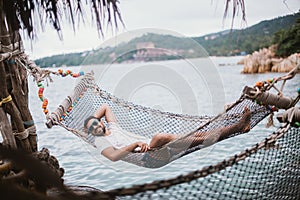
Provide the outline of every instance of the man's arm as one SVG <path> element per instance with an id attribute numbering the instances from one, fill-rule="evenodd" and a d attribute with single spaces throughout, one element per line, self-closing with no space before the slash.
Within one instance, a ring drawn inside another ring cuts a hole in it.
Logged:
<path id="1" fill-rule="evenodd" d="M 100 119 L 101 118 L 104 116 L 106 121 L 109 122 L 117 122 L 117 121 L 114 114 L 108 104 L 102 104 L 95 113 L 94 116 Z"/>
<path id="2" fill-rule="evenodd" d="M 129 145 L 125 147 L 118 149 L 117 149 L 112 146 L 109 147 L 103 150 L 101 153 L 103 155 L 112 161 L 117 161 L 123 158 L 131 152 L 132 152 L 138 147 L 140 147 L 141 148 L 139 152 L 145 152 L 150 149 L 149 148 L 148 144 L 141 142 L 136 142 L 134 143 Z"/>

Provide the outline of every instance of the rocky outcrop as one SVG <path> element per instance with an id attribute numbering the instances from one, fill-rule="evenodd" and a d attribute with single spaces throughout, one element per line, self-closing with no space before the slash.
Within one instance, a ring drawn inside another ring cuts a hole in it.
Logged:
<path id="1" fill-rule="evenodd" d="M 259 49 L 261 50 L 257 51 L 256 51 L 250 55 L 247 55 L 243 60 L 238 63 L 240 64 L 244 64 L 243 73 L 255 73 L 274 72 L 288 72 L 294 68 L 295 68 L 297 64 L 300 64 L 300 53 L 297 53 L 293 54 L 286 58 L 281 58 L 275 57 L 275 54 L 276 46 L 274 45 L 268 48 Z"/>

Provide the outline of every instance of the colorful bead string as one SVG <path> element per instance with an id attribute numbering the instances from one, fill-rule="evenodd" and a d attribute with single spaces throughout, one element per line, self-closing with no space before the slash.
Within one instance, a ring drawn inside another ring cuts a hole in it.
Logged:
<path id="1" fill-rule="evenodd" d="M 63 77 L 65 77 L 69 75 L 75 78 L 79 77 L 80 76 L 84 75 L 84 71 L 83 73 L 82 71 L 78 73 L 74 73 L 70 70 L 66 70 L 65 73 L 62 69 L 58 69 L 58 73 Z"/>
<path id="2" fill-rule="evenodd" d="M 74 100 L 74 101 L 71 106 L 67 109 L 67 111 L 63 113 L 59 120 L 61 121 L 65 119 L 76 105 L 83 95 L 84 91 L 82 94 L 80 94 L 78 98 Z"/>
<path id="3" fill-rule="evenodd" d="M 47 115 L 49 111 L 48 110 L 47 108 L 48 104 L 48 99 L 44 97 L 43 92 L 44 94 L 44 86 L 42 82 L 38 82 L 37 85 L 39 89 L 38 92 L 38 96 L 42 102 L 42 108 L 45 115 Z M 58 74 L 62 76 L 60 77 L 65 77 L 69 75 L 75 78 L 79 77 L 80 76 L 84 75 L 84 72 L 74 73 L 70 70 L 66 70 L 65 73 L 62 69 L 58 69 Z"/>
<path id="4" fill-rule="evenodd" d="M 265 81 L 262 81 L 256 82 L 255 86 L 259 88 L 263 87 L 266 83 L 270 84 L 276 81 L 278 79 L 275 78 L 271 78 L 273 79 L 269 79 Z"/>

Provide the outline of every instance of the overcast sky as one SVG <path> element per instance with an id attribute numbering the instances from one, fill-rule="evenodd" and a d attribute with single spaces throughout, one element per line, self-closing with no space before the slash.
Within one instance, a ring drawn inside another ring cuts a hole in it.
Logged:
<path id="1" fill-rule="evenodd" d="M 110 31 L 104 31 L 104 37 L 99 37 L 96 28 L 93 28 L 94 24 L 89 22 L 91 18 L 90 14 L 86 13 L 87 24 L 79 26 L 75 34 L 72 30 L 70 25 L 63 25 L 63 41 L 60 40 L 56 32 L 48 27 L 45 32 L 38 32 L 38 39 L 32 42 L 25 39 L 25 46 L 26 52 L 33 59 L 51 55 L 95 49 L 107 41 L 116 41 L 125 33 L 132 32 L 143 29 L 157 29 L 170 31 L 185 36 L 201 36 L 207 34 L 226 30 L 231 28 L 231 15 L 225 19 L 225 24 L 223 19 L 225 0 L 141 0 L 120 0 L 120 8 L 125 27 L 120 26 L 117 33 L 111 34 Z M 297 12 L 300 8 L 300 0 L 245 0 L 247 24 L 241 22 L 241 14 L 236 17 L 233 28 L 241 29 L 251 26 L 263 20 L 267 20 Z"/>

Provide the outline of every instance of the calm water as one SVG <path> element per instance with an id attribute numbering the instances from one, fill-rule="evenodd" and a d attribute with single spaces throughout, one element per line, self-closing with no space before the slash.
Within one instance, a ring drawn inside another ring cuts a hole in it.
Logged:
<path id="1" fill-rule="evenodd" d="M 241 58 L 212 58 L 208 60 L 199 59 L 179 61 L 173 61 L 141 64 L 144 71 L 138 71 L 142 67 L 135 64 L 128 64 L 93 67 L 98 83 L 105 89 L 121 97 L 139 104 L 171 112 L 205 115 L 213 115 L 222 111 L 222 106 L 226 103 L 234 102 L 241 94 L 244 85 L 254 85 L 258 81 L 280 76 L 272 73 L 248 75 L 240 74 L 242 66 L 234 64 Z M 118 162 L 113 164 L 102 158 L 80 139 L 60 127 L 49 129 L 44 125 L 45 120 L 37 94 L 37 88 L 30 78 L 30 105 L 38 130 L 39 148 L 46 147 L 58 158 L 60 164 L 66 171 L 64 178 L 66 183 L 72 185 L 86 185 L 105 190 L 169 178 L 189 172 L 220 161 L 260 141 L 276 128 L 265 129 L 265 120 L 261 123 L 251 132 L 222 142 L 179 159 L 160 169 L 151 170 L 129 165 L 124 165 Z M 63 78 L 53 77 L 55 81 L 45 88 L 45 95 L 49 100 L 49 111 L 53 110 L 71 91 L 77 81 L 70 77 Z M 299 74 L 293 82 L 287 85 L 287 91 L 296 95 L 294 91 L 300 85 Z M 213 67 L 214 76 L 206 75 L 205 66 Z M 68 69 L 79 71 L 79 66 Z M 85 71 L 91 70 L 87 68 L 80 68 Z M 148 65 L 152 65 L 151 72 Z M 150 76 L 153 80 L 148 80 Z M 131 87 L 131 91 L 126 90 Z"/>

